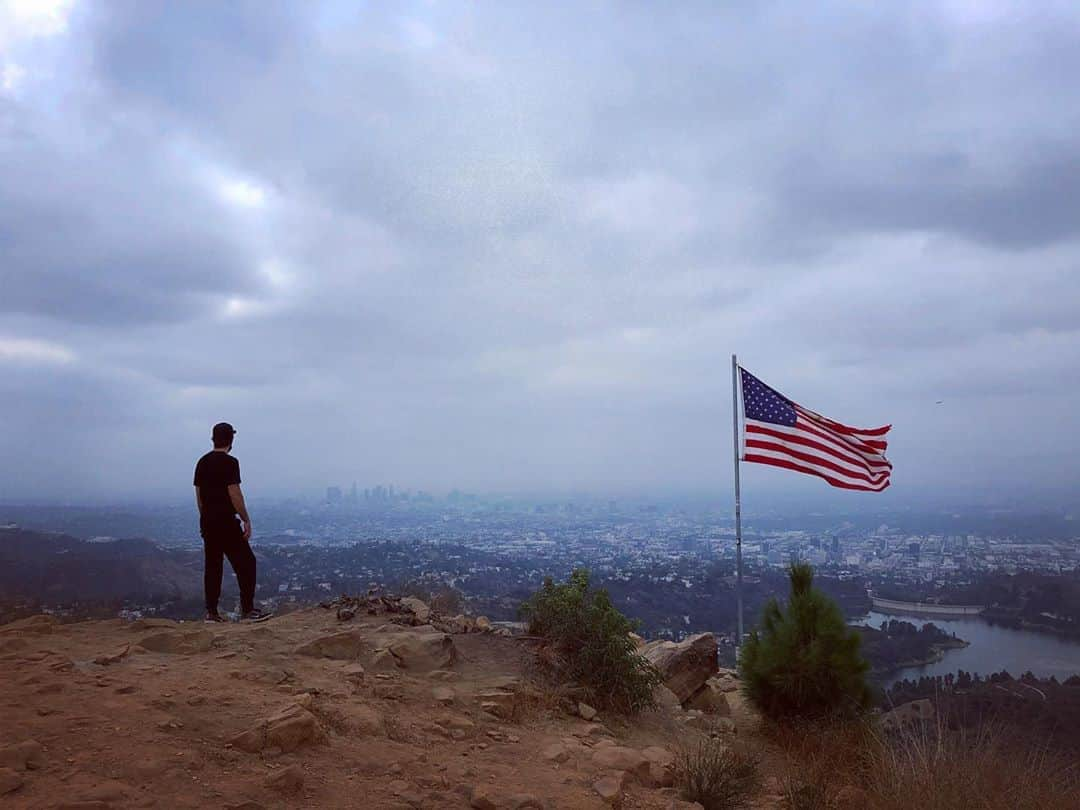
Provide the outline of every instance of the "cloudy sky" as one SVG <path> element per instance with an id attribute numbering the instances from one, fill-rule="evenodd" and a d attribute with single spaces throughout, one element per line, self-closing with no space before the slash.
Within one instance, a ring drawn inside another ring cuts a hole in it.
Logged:
<path id="1" fill-rule="evenodd" d="M 867 426 L 890 422 L 894 486 L 880 501 L 944 494 L 961 498 L 1048 492 L 1067 501 L 1080 482 L 1080 5 L 972 0 L 914 3 L 764 3 L 120 2 L 0 0 L 0 498 L 189 498 L 191 469 L 217 420 L 233 421 L 249 493 L 279 494 L 359 481 L 446 490 L 730 491 L 731 473 L 730 353 L 778 390 L 832 417 Z M 825 483 L 767 467 L 745 471 L 747 493 L 824 493 Z"/>

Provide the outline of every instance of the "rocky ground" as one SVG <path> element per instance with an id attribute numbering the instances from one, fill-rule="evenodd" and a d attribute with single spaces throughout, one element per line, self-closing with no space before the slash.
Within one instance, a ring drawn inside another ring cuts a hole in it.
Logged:
<path id="1" fill-rule="evenodd" d="M 673 808 L 694 806 L 680 801 L 671 785 L 672 750 L 700 735 L 752 734 L 753 719 L 739 700 L 731 673 L 717 673 L 711 640 L 649 645 L 645 650 L 669 675 L 659 709 L 626 722 L 600 715 L 558 689 L 532 678 L 535 643 L 470 618 L 439 619 L 420 602 L 366 597 L 296 612 L 258 625 L 177 623 L 165 620 L 113 621 L 60 624 L 46 615 L 0 627 L 0 802 L 9 807 L 46 808 L 165 807 L 234 808 L 322 807 L 423 808 Z"/>

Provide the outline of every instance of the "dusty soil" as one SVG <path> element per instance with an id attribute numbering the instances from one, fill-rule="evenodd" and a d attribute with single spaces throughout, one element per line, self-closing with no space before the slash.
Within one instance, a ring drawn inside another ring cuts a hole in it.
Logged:
<path id="1" fill-rule="evenodd" d="M 19 784 L 0 799 L 5 807 L 331 808 L 608 807 L 593 785 L 607 772 L 593 762 L 599 746 L 672 747 L 691 732 L 659 711 L 625 724 L 601 715 L 591 723 L 565 713 L 552 693 L 529 685 L 529 644 L 488 633 L 452 635 L 457 661 L 434 672 L 386 665 L 368 641 L 387 617 L 361 615 L 340 623 L 332 611 L 313 608 L 256 625 L 185 623 L 161 626 L 113 621 L 59 625 L 41 618 L 0 628 L 0 766 L 8 749 L 7 786 Z M 300 729 L 301 737 L 248 754 L 235 739 L 285 709 L 316 719 Z M 297 654 L 300 644 L 345 630 L 357 630 L 365 642 L 356 658 L 340 660 Z M 673 789 L 631 782 L 622 793 L 623 808 L 691 807 L 678 802 Z M 37 763 L 20 763 L 10 748 L 32 740 L 41 746 Z M 481 692 L 513 693 L 494 715 Z M 734 699 L 738 725 L 753 723 Z M 561 744 L 566 758 L 544 756 Z"/>

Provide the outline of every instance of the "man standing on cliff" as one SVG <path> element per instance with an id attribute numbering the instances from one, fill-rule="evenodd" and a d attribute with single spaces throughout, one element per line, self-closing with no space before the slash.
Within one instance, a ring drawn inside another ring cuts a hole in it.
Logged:
<path id="1" fill-rule="evenodd" d="M 254 605 L 256 582 L 256 559 L 249 545 L 252 527 L 240 486 L 241 480 L 238 460 L 230 455 L 236 430 L 229 424 L 222 422 L 212 428 L 213 449 L 200 458 L 195 468 L 194 481 L 196 500 L 200 516 L 200 531 L 204 542 L 205 562 L 204 586 L 205 590 L 206 622 L 225 622 L 218 609 L 223 573 L 223 558 L 227 557 L 236 576 L 240 592 L 242 621 L 257 622 L 270 618 L 272 614 L 257 609 Z"/>

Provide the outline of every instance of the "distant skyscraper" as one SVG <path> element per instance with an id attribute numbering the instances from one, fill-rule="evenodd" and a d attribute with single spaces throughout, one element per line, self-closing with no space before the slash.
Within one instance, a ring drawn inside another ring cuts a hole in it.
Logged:
<path id="1" fill-rule="evenodd" d="M 342 491 L 340 487 L 333 486 L 327 487 L 326 494 L 326 500 L 328 504 L 336 504 L 342 502 Z"/>

